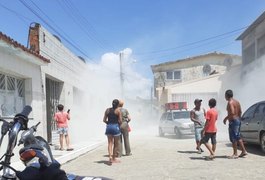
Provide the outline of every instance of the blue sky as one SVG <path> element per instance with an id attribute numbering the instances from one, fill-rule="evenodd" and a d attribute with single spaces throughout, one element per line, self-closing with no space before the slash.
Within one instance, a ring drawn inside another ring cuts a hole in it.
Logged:
<path id="1" fill-rule="evenodd" d="M 27 44 L 28 28 L 31 22 L 38 22 L 52 33 L 61 36 L 62 42 L 77 55 L 81 55 L 88 61 L 95 62 L 99 62 L 103 54 L 108 53 L 118 53 L 129 47 L 132 51 L 131 57 L 136 60 L 134 68 L 145 77 L 152 77 L 150 65 L 152 65 L 207 53 L 215 51 L 241 55 L 241 42 L 234 40 L 243 32 L 244 27 L 248 26 L 263 13 L 265 6 L 265 0 L 183 0 L 73 0 L 0 0 L 0 18 L 1 24 L 0 31 L 26 46 Z M 79 48 L 75 48 L 64 40 L 66 39 Z"/>

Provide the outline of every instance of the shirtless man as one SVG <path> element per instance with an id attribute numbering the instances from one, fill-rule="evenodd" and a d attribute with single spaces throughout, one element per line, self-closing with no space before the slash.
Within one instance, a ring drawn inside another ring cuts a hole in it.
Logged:
<path id="1" fill-rule="evenodd" d="M 233 147 L 233 155 L 228 157 L 228 158 L 233 159 L 235 159 L 239 157 L 243 157 L 247 155 L 247 152 L 245 148 L 242 140 L 240 136 L 240 132 L 241 120 L 240 121 L 241 115 L 242 113 L 240 104 L 237 100 L 233 98 L 233 91 L 231 90 L 227 90 L 225 93 L 225 99 L 228 101 L 227 106 L 227 115 L 224 119 L 223 122 L 225 125 L 228 119 L 229 123 L 229 137 Z M 238 157 L 237 150 L 237 144 L 238 142 L 240 146 L 242 151 L 240 155 Z"/>

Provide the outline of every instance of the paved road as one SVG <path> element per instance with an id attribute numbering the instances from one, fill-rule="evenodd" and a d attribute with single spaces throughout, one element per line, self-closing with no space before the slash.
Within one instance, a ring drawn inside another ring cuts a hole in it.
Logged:
<path id="1" fill-rule="evenodd" d="M 265 179 L 265 165 L 265 156 L 260 152 L 258 147 L 248 145 L 247 148 L 249 154 L 246 158 L 232 159 L 227 159 L 226 155 L 231 155 L 232 149 L 231 144 L 225 140 L 218 143 L 215 160 L 208 161 L 203 158 L 209 154 L 206 151 L 199 155 L 195 150 L 195 143 L 193 137 L 187 137 L 183 139 L 177 139 L 172 136 L 160 137 L 148 135 L 137 135 L 131 136 L 132 156 L 123 156 L 120 163 L 109 165 L 107 162 L 107 145 L 105 144 L 94 150 L 74 160 L 63 165 L 63 168 L 68 172 L 72 172 L 76 174 L 83 175 L 105 176 L 117 180 L 161 180 L 190 179 L 195 180 L 200 179 L 213 179 L 217 180 L 234 179 Z M 207 148 L 203 147 L 204 151 Z"/>

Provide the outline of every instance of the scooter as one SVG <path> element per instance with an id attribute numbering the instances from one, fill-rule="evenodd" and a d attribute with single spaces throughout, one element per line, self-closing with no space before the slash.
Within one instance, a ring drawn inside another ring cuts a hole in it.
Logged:
<path id="1" fill-rule="evenodd" d="M 97 180 L 111 180 L 108 178 L 104 177 L 84 176 L 80 176 L 72 174 L 68 174 L 60 168 L 60 163 L 53 158 L 52 152 L 48 143 L 45 139 L 40 136 L 36 136 L 34 135 L 40 122 L 39 122 L 28 129 L 28 116 L 32 109 L 30 106 L 25 106 L 22 112 L 16 115 L 13 119 L 13 121 L 9 122 L 3 119 L 0 119 L 3 123 L 2 123 L 0 143 L 0 148 L 2 144 L 3 137 L 8 133 L 8 143 L 6 152 L 0 159 L 0 170 L 3 170 L 3 174 L 0 177 L 1 180 L 11 179 L 30 180 L 88 180 L 92 179 Z M 20 131 L 22 131 L 18 146 L 22 144 L 24 145 L 19 151 L 20 159 L 26 167 L 23 171 L 18 171 L 11 166 L 11 157 L 14 155 L 13 152 L 17 142 L 17 137 Z M 3 157 L 5 159 L 2 161 Z"/>

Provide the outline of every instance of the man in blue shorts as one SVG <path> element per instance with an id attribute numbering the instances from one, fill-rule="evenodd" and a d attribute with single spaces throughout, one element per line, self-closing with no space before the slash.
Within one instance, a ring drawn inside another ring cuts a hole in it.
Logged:
<path id="1" fill-rule="evenodd" d="M 233 155 L 228 157 L 228 158 L 233 159 L 235 159 L 239 157 L 243 157 L 247 155 L 247 152 L 244 146 L 244 144 L 241 138 L 240 133 L 241 120 L 240 120 L 242 112 L 240 103 L 235 99 L 233 97 L 233 91 L 231 90 L 227 90 L 225 93 L 225 99 L 228 101 L 227 106 L 227 111 L 228 115 L 224 118 L 223 122 L 225 125 L 228 119 L 229 123 L 229 137 L 233 147 Z M 238 157 L 237 150 L 237 144 L 238 142 L 240 146 L 242 151 L 240 155 Z"/>

